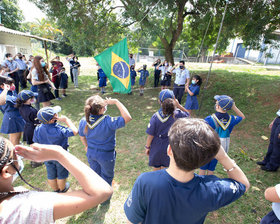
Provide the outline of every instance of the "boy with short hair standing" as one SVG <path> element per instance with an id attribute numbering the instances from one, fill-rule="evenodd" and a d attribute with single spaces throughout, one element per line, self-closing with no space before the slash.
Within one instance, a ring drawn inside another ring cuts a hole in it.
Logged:
<path id="1" fill-rule="evenodd" d="M 170 129 L 168 135 L 170 144 L 166 152 L 170 158 L 170 166 L 165 170 L 155 171 L 142 174 L 138 177 L 128 198 L 124 206 L 125 213 L 129 221 L 133 223 L 158 223 L 165 224 L 174 223 L 179 224 L 183 223 L 194 224 L 203 223 L 208 213 L 231 203 L 243 195 L 248 189 L 250 184 L 246 176 L 233 160 L 231 160 L 220 145 L 219 135 L 201 119 L 183 118 L 177 120 Z M 224 166 L 229 178 L 221 179 L 215 176 L 200 176 L 194 173 L 195 169 L 210 161 L 215 157 Z"/>
<path id="2" fill-rule="evenodd" d="M 215 107 L 216 111 L 216 113 L 209 116 L 205 118 L 205 120 L 218 134 L 220 138 L 221 144 L 223 147 L 226 153 L 228 153 L 229 149 L 230 139 L 230 135 L 235 125 L 239 124 L 244 118 L 245 120 L 245 115 L 236 107 L 235 103 L 232 98 L 226 95 L 216 95 L 214 98 L 216 101 Z M 200 168 L 199 175 L 213 175 L 218 161 L 214 159 L 205 165 Z M 232 109 L 235 112 L 237 116 L 230 115 L 226 112 Z"/>
<path id="3" fill-rule="evenodd" d="M 69 145 L 68 142 L 68 137 L 70 137 L 78 134 L 78 130 L 70 119 L 65 116 L 61 116 L 59 117 L 57 113 L 61 111 L 61 106 L 56 106 L 54 107 L 45 107 L 38 111 L 37 117 L 42 123 L 41 125 L 37 126 L 34 132 L 33 140 L 35 143 L 55 145 L 61 145 L 66 151 Z M 66 180 L 69 174 L 68 170 L 65 169 L 61 164 L 56 161 L 46 161 L 45 163 L 47 170 L 48 178 L 48 182 L 51 188 L 56 192 L 65 193 L 69 188 L 70 184 Z M 57 120 L 63 122 L 69 127 L 67 128 L 61 125 L 57 124 Z"/>

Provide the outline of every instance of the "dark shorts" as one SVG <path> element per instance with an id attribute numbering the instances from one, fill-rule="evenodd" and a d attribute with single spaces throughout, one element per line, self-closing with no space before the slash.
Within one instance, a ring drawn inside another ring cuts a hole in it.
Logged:
<path id="1" fill-rule="evenodd" d="M 280 223 L 279 219 L 278 219 L 273 211 L 269 212 L 266 216 L 264 216 L 260 223 L 261 224 L 280 224 Z"/>
<path id="2" fill-rule="evenodd" d="M 171 86 L 171 76 L 169 75 L 165 75 L 164 79 L 162 80 L 161 81 L 161 86 Z"/>
<path id="3" fill-rule="evenodd" d="M 212 160 L 208 163 L 205 165 L 199 168 L 202 170 L 216 171 L 215 170 L 216 166 L 218 161 L 215 159 Z"/>
<path id="4" fill-rule="evenodd" d="M 68 170 L 64 168 L 61 164 L 56 161 L 48 161 L 44 162 L 46 166 L 47 172 L 47 177 L 49 180 L 58 179 L 66 179 L 69 175 L 69 174 Z"/>

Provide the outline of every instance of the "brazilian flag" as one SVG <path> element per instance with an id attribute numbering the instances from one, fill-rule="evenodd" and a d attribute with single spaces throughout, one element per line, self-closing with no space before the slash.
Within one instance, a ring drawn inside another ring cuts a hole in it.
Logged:
<path id="1" fill-rule="evenodd" d="M 127 93 L 131 92 L 130 70 L 127 43 L 127 39 L 125 38 L 113 46 L 107 49 L 98 55 L 94 57 L 105 73 L 107 77 L 110 81 L 114 92 L 123 93 Z"/>

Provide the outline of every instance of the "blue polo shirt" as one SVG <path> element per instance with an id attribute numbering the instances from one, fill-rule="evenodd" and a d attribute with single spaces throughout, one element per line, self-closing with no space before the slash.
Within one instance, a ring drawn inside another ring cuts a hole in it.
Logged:
<path id="1" fill-rule="evenodd" d="M 174 73 L 176 74 L 175 81 L 174 83 L 178 85 L 184 85 L 186 83 L 186 79 L 190 78 L 189 72 L 186 68 L 184 69 L 177 68 L 173 70 L 173 74 Z"/>
<path id="2" fill-rule="evenodd" d="M 107 152 L 114 151 L 116 143 L 116 130 L 125 126 L 125 121 L 123 117 L 111 117 L 108 115 L 91 115 L 90 118 L 90 123 L 88 126 L 88 131 L 86 134 L 84 130 L 87 124 L 85 117 L 84 117 L 80 120 L 79 127 L 79 135 L 86 138 L 88 146 L 88 153 L 89 153 L 91 149 L 96 149 Z"/>
<path id="3" fill-rule="evenodd" d="M 232 179 L 221 179 L 213 175 L 209 176 L 200 176 L 194 173 L 194 178 L 187 183 L 183 183 L 176 180 L 165 171 L 167 170 L 161 170 L 141 174 L 137 179 L 129 196 L 124 205 L 124 210 L 127 217 L 130 222 L 135 223 L 149 224 L 153 223 L 168 224 L 172 223 L 181 224 L 202 224 L 209 212 L 216 210 L 236 200 L 244 194 L 246 189 L 244 185 Z"/>
<path id="4" fill-rule="evenodd" d="M 53 124 L 42 124 L 36 127 L 35 129 L 33 138 L 33 142 L 42 144 L 59 145 L 63 147 L 66 151 L 69 145 L 68 142 L 68 137 L 74 136 L 74 134 L 72 130 L 56 123 L 51 123 Z"/>

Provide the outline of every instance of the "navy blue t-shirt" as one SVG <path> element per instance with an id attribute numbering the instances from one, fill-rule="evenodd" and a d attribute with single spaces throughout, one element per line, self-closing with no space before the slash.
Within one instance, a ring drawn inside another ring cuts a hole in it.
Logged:
<path id="1" fill-rule="evenodd" d="M 130 222 L 135 223 L 149 224 L 152 223 L 168 224 L 172 223 L 181 224 L 199 224 L 203 223 L 208 213 L 229 204 L 237 199 L 244 194 L 246 189 L 244 185 L 232 179 L 221 179 L 213 175 L 209 176 L 200 176 L 195 173 L 193 179 L 186 183 L 179 182 L 169 175 L 166 170 L 160 170 L 141 174 L 137 179 L 129 196 L 124 205 L 124 210 L 127 217 Z"/>

